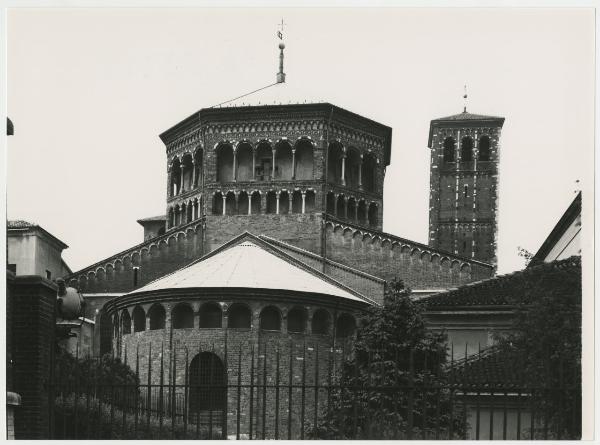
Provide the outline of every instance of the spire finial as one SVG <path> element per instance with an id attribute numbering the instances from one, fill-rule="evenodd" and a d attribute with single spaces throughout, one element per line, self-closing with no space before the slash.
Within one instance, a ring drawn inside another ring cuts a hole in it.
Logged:
<path id="1" fill-rule="evenodd" d="M 467 113 L 467 100 L 468 96 L 467 91 L 467 86 L 465 83 L 464 88 L 464 93 L 463 97 L 464 103 L 464 108 L 463 112 L 466 113 Z"/>
<path id="2" fill-rule="evenodd" d="M 277 31 L 277 35 L 280 41 L 279 46 L 280 51 L 279 60 L 279 72 L 277 73 L 276 80 L 277 83 L 285 83 L 285 74 L 283 70 L 284 55 L 283 51 L 285 47 L 283 40 L 283 36 L 284 22 L 282 17 L 281 23 L 277 26 L 281 27 L 279 31 Z"/>

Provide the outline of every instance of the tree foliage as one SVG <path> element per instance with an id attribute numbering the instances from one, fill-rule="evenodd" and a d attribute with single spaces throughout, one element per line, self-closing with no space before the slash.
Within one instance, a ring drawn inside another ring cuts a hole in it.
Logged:
<path id="1" fill-rule="evenodd" d="M 113 387 L 122 392 L 124 388 L 137 388 L 139 380 L 134 371 L 119 359 L 107 354 L 99 358 L 89 358 L 77 359 L 67 352 L 60 349 L 57 353 L 55 361 L 54 379 L 58 388 L 72 390 L 76 388 L 100 388 L 106 391 Z"/>
<path id="2" fill-rule="evenodd" d="M 513 330 L 510 334 L 498 337 L 498 347 L 500 352 L 519 368 L 523 385 L 533 389 L 535 407 L 541 419 L 544 415 L 555 435 L 576 440 L 581 434 L 581 337 L 582 295 L 580 258 L 570 258 L 559 263 L 537 266 L 530 276 L 524 276 L 528 281 L 527 296 L 517 295 L 515 321 Z"/>
<path id="3" fill-rule="evenodd" d="M 349 360 L 344 363 L 339 371 L 337 384 L 342 388 L 333 394 L 327 410 L 317 425 L 313 425 L 311 432 L 313 437 L 325 439 L 372 438 L 386 439 L 399 438 L 435 438 L 436 431 L 441 431 L 448 439 L 448 430 L 452 430 L 456 439 L 464 433 L 464 417 L 456 412 L 450 414 L 452 403 L 449 391 L 439 386 L 446 380 L 443 370 L 446 359 L 445 335 L 426 330 L 422 314 L 423 306 L 410 298 L 410 289 L 405 289 L 401 281 L 394 281 L 389 286 L 384 298 L 384 306 L 371 308 L 360 321 L 354 352 Z"/>

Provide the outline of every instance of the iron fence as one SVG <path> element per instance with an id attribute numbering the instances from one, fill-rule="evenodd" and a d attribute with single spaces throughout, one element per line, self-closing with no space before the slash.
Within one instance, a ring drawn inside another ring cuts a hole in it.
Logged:
<path id="1" fill-rule="evenodd" d="M 83 384 L 77 379 L 67 379 L 59 372 L 50 388 L 50 404 L 53 439 L 305 439 L 314 438 L 347 439 L 578 439 L 572 427 L 581 423 L 581 391 L 578 385 L 567 385 L 565 379 L 553 388 L 524 386 L 516 382 L 485 381 L 464 363 L 444 359 L 436 367 L 429 363 L 417 363 L 411 350 L 407 360 L 390 363 L 369 358 L 367 365 L 361 369 L 357 366 L 344 376 L 344 367 L 356 354 L 345 354 L 337 363 L 332 348 L 304 348 L 283 352 L 278 348 L 269 353 L 263 349 L 240 350 L 224 357 L 224 362 L 211 349 L 191 356 L 190 350 L 183 349 L 167 358 L 161 352 L 158 367 L 149 353 L 146 363 L 137 350 L 135 370 L 138 382 L 134 384 Z M 388 369 L 396 371 L 391 379 L 381 379 Z M 476 354 L 471 360 L 484 361 L 485 357 Z M 508 371 L 516 364 L 503 364 Z M 368 378 L 358 378 L 360 373 L 368 373 Z"/>

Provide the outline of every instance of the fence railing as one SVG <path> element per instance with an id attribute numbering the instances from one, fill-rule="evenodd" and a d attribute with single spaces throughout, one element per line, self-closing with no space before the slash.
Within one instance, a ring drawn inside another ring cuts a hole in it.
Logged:
<path id="1" fill-rule="evenodd" d="M 369 360 L 365 368 L 335 362 L 333 351 L 305 348 L 283 352 L 278 348 L 270 353 L 243 349 L 224 357 L 224 362 L 210 350 L 192 355 L 184 349 L 166 358 L 166 354 L 160 354 L 158 367 L 149 353 L 147 366 L 140 366 L 139 351 L 135 368 L 139 384 L 81 384 L 77 378 L 66 381 L 58 376 L 50 387 L 53 439 L 404 439 L 446 440 L 451 439 L 577 439 L 579 434 L 572 427 L 581 423 L 581 387 L 564 384 L 549 388 L 481 381 L 481 376 L 470 376 L 466 365 L 458 373 L 454 367 L 432 365 L 432 361 L 418 364 L 411 351 L 408 361 Z"/>

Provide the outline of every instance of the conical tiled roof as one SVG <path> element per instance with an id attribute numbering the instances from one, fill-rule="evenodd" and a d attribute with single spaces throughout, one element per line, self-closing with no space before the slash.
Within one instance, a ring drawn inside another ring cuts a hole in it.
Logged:
<path id="1" fill-rule="evenodd" d="M 431 122 L 446 121 L 458 121 L 465 120 L 470 121 L 475 120 L 486 121 L 484 120 L 497 121 L 504 121 L 504 117 L 490 116 L 470 113 L 468 112 L 463 112 L 461 113 L 436 119 Z"/>
<path id="2" fill-rule="evenodd" d="M 457 114 L 432 120 L 430 123 L 428 142 L 427 146 L 431 149 L 432 143 L 432 139 L 435 127 L 439 126 L 439 124 L 461 125 L 461 121 L 469 124 L 467 125 L 482 125 L 486 126 L 488 125 L 493 126 L 497 125 L 502 128 L 505 118 L 503 117 L 483 115 L 470 113 L 465 111 L 461 113 Z"/>
<path id="3" fill-rule="evenodd" d="M 134 294 L 172 289 L 195 288 L 247 288 L 283 290 L 327 295 L 356 301 L 369 302 L 367 298 L 363 297 L 315 270 L 280 252 L 274 252 L 259 239 L 249 234 L 244 234 L 195 262 L 173 273 L 152 282 L 130 293 Z"/>

